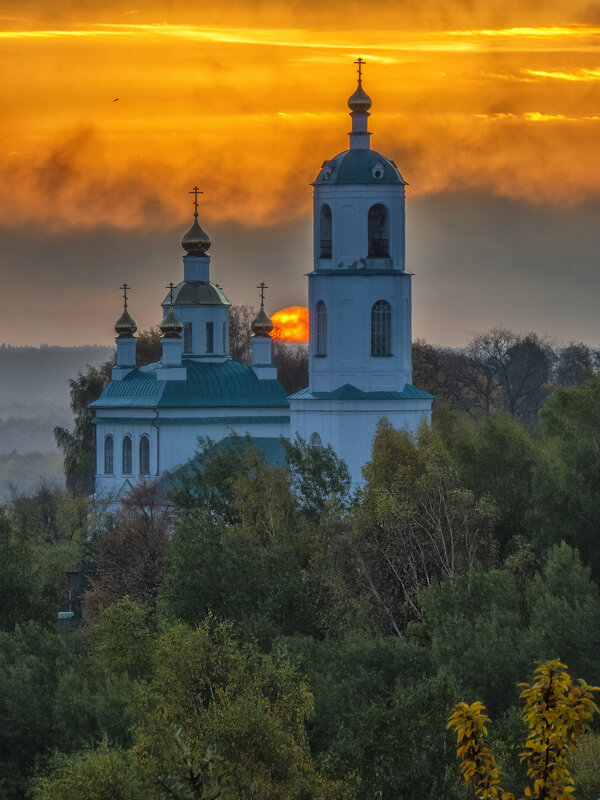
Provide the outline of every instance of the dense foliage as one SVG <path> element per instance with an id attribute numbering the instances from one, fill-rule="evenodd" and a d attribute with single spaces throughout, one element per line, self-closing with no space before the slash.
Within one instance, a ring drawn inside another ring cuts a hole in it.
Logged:
<path id="1" fill-rule="evenodd" d="M 0 799 L 5 800 L 219 798 L 223 800 L 408 799 L 463 800 L 466 796 L 446 719 L 458 701 L 484 703 L 493 722 L 488 743 L 505 792 L 520 796 L 529 767 L 518 759 L 527 736 L 516 683 L 532 678 L 536 661 L 560 659 L 591 684 L 600 684 L 600 542 L 596 533 L 600 519 L 600 379 L 579 349 L 561 361 L 564 386 L 537 385 L 529 370 L 552 361 L 542 341 L 502 339 L 490 366 L 490 341 L 479 342 L 479 356 L 490 371 L 469 385 L 478 404 L 469 409 L 442 396 L 431 424 L 412 436 L 381 421 L 362 489 L 354 490 L 344 467 L 329 448 L 312 448 L 300 439 L 287 444 L 287 467 L 269 466 L 243 437 L 227 449 L 203 440 L 193 467 L 183 472 L 166 507 L 160 485 L 140 485 L 116 511 L 82 497 L 41 488 L 34 497 L 14 497 L 0 515 Z M 572 775 L 580 800 L 596 800 L 600 792 L 600 735 L 593 726 L 560 765 Z M 529 400 L 512 389 L 520 374 L 527 396 L 543 404 L 534 424 Z M 75 620 L 56 620 L 58 610 L 76 610 Z"/>

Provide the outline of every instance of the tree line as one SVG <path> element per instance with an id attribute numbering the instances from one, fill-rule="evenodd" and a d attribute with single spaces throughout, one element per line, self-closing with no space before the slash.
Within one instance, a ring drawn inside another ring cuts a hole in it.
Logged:
<path id="1" fill-rule="evenodd" d="M 597 534 L 600 515 L 600 380 L 592 364 L 571 387 L 547 382 L 535 423 L 510 410 L 504 375 L 516 380 L 510 362 L 504 373 L 497 371 L 495 403 L 471 411 L 449 401 L 437 403 L 432 422 L 411 436 L 381 420 L 362 488 L 353 492 L 346 467 L 329 448 L 312 448 L 300 439 L 286 443 L 286 465 L 273 467 L 242 436 L 227 447 L 203 439 L 194 463 L 170 486 L 167 506 L 161 484 L 140 484 L 113 513 L 85 496 L 42 488 L 36 495 L 12 498 L 0 519 L 0 798 L 43 800 L 161 800 L 165 798 L 399 800 L 417 797 L 456 800 L 468 797 L 457 764 L 453 737 L 446 729 L 449 712 L 460 701 L 484 703 L 491 720 L 488 743 L 502 772 L 502 789 L 517 796 L 527 779 L 519 754 L 527 735 L 516 683 L 532 679 L 536 660 L 560 659 L 591 684 L 600 684 L 600 545 Z M 595 721 L 567 760 L 580 800 L 595 800 L 600 794 L 600 732 Z M 71 598 L 81 595 L 81 624 L 56 620 L 58 609 L 69 609 L 67 571 L 81 583 Z"/>

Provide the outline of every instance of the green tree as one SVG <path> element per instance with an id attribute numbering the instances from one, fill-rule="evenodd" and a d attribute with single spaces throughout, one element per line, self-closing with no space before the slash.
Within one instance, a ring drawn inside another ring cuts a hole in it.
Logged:
<path id="1" fill-rule="evenodd" d="M 88 367 L 87 372 L 78 374 L 77 378 L 70 380 L 71 407 L 74 417 L 74 428 L 72 432 L 62 427 L 55 427 L 54 433 L 58 447 L 63 451 L 67 489 L 77 495 L 89 495 L 94 491 L 95 459 L 95 428 L 92 421 L 96 413 L 88 406 L 98 398 L 109 380 L 113 362 L 109 361 L 99 367 Z"/>
<path id="2" fill-rule="evenodd" d="M 207 754 L 211 753 L 212 780 L 219 786 L 223 800 L 276 800 L 324 797 L 324 784 L 317 776 L 309 752 L 305 723 L 312 712 L 312 696 L 285 659 L 275 660 L 259 654 L 255 647 L 237 643 L 230 626 L 210 618 L 194 630 L 180 624 L 172 627 L 163 634 L 157 647 L 153 706 L 148 725 L 140 734 L 138 749 L 140 767 L 149 775 L 170 777 L 170 786 L 189 790 L 191 777 L 188 762 L 198 770 Z M 186 757 L 182 759 L 182 753 L 176 738 L 185 746 Z"/>
<path id="3" fill-rule="evenodd" d="M 600 575 L 600 549 L 597 532 L 600 515 L 600 453 L 597 442 L 600 425 L 600 376 L 596 376 L 581 386 L 566 388 L 555 388 L 541 413 L 541 420 L 544 454 L 534 473 L 534 507 L 537 518 L 536 523 L 537 544 L 540 549 L 563 539 L 578 550 L 584 563 L 590 565 L 594 576 Z"/>
<path id="4" fill-rule="evenodd" d="M 478 497 L 461 482 L 456 465 L 438 433 L 427 426 L 421 427 L 415 440 L 408 432 L 394 430 L 386 420 L 379 423 L 371 460 L 364 468 L 366 483 L 361 504 L 354 515 L 354 546 L 360 574 L 387 619 L 387 625 L 399 635 L 408 620 L 420 617 L 419 590 L 440 580 L 453 578 L 476 562 L 488 562 L 494 558 L 492 531 L 495 515 L 493 504 L 485 497 Z"/>

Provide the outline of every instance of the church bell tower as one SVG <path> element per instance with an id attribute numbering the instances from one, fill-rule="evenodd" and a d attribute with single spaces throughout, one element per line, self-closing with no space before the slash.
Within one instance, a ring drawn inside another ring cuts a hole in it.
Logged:
<path id="1" fill-rule="evenodd" d="M 358 86 L 348 101 L 352 123 L 348 149 L 324 162 L 314 184 L 314 269 L 309 275 L 309 387 L 291 397 L 292 425 L 308 442 L 330 444 L 348 464 L 354 480 L 360 483 L 362 466 L 369 459 L 378 420 L 386 416 L 394 426 L 415 429 L 422 419 L 429 419 L 432 397 L 412 386 L 411 327 L 411 274 L 405 271 L 405 182 L 394 161 L 371 148 L 368 124 L 372 102 L 362 86 L 362 59 L 358 59 Z"/>

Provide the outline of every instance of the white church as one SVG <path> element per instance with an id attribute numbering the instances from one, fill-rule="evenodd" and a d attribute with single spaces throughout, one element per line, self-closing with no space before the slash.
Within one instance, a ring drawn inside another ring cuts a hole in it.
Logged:
<path id="1" fill-rule="evenodd" d="M 183 238 L 183 279 L 162 302 L 162 357 L 158 363 L 136 367 L 136 324 L 128 313 L 126 287 L 124 312 L 115 325 L 117 358 L 110 382 L 94 404 L 97 450 L 96 492 L 116 499 L 140 479 L 158 477 L 187 463 L 197 451 L 199 435 L 219 442 L 235 434 L 250 436 L 263 453 L 298 433 L 313 446 L 330 445 L 347 464 L 355 484 L 362 482 L 362 466 L 369 460 L 378 421 L 385 416 L 394 427 L 413 430 L 430 418 L 433 396 L 412 386 L 411 331 L 411 274 L 405 270 L 405 182 L 394 162 L 371 148 L 368 122 L 371 100 L 362 87 L 360 58 L 358 87 L 348 100 L 352 122 L 348 148 L 323 164 L 314 184 L 314 269 L 309 274 L 309 387 L 288 397 L 271 362 L 272 324 L 262 307 L 252 325 L 252 364 L 237 363 L 229 357 L 228 326 L 230 304 L 220 288 L 210 281 L 210 239 L 198 223 L 197 196 L 193 224 Z"/>

